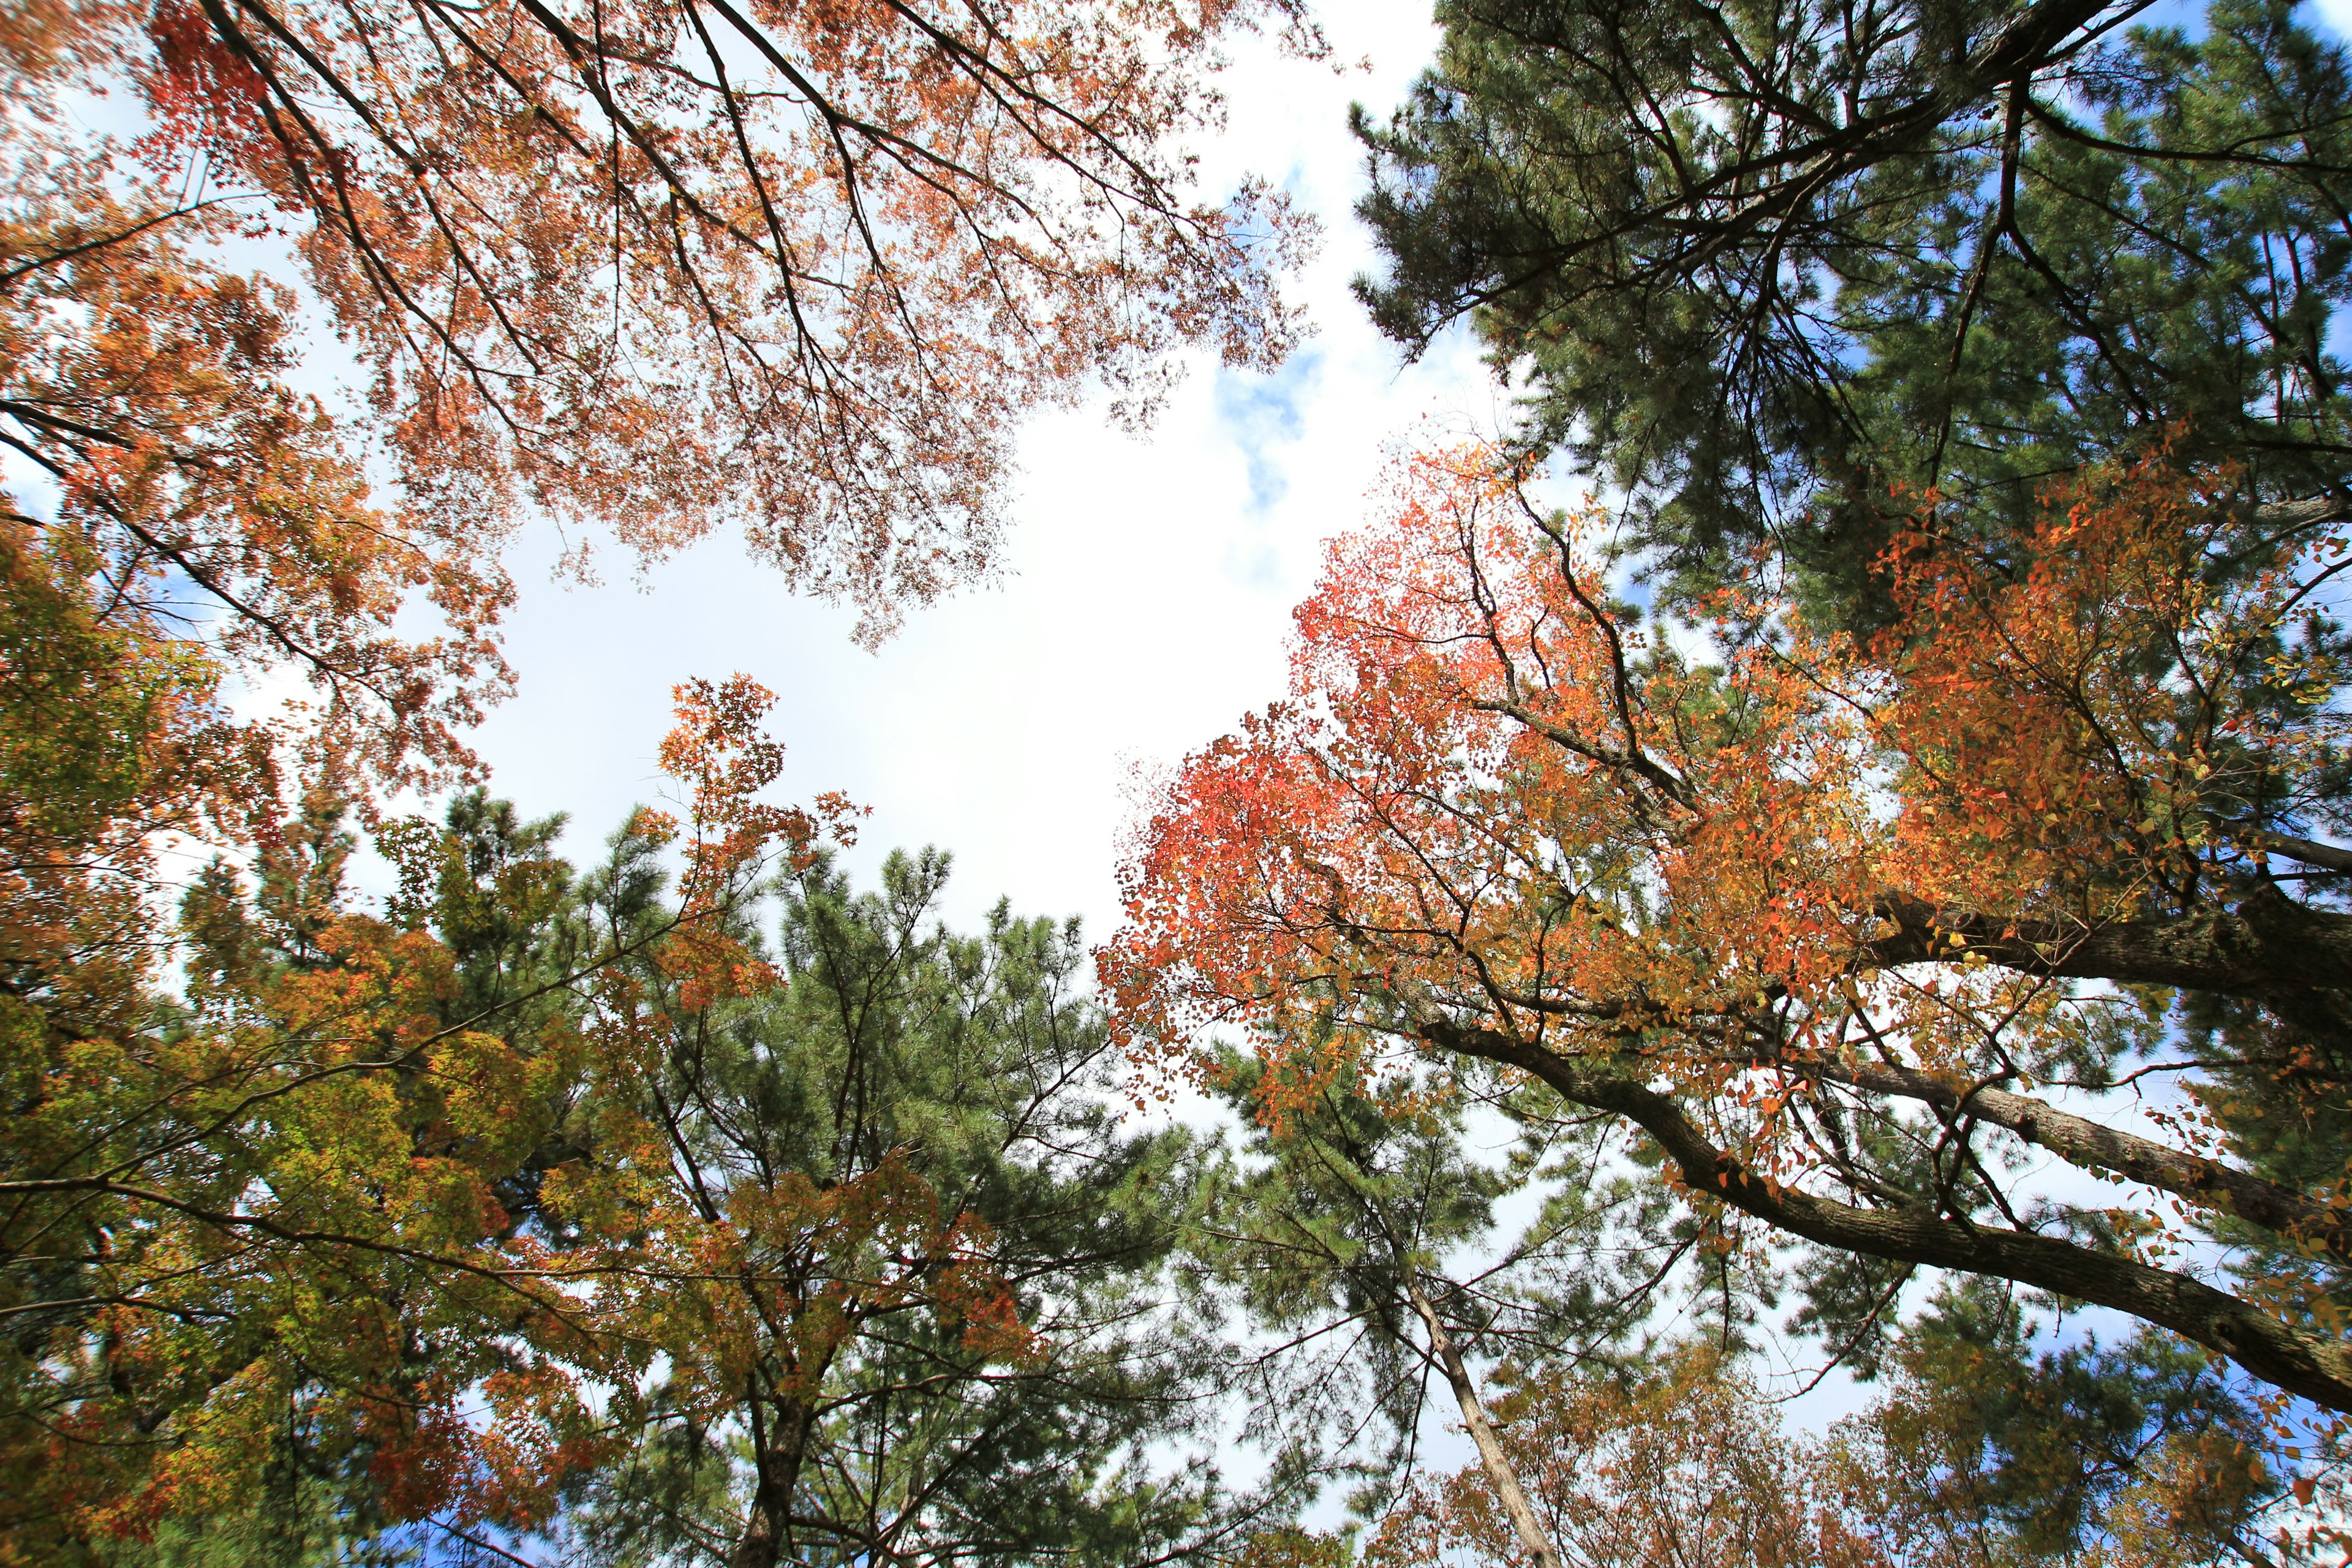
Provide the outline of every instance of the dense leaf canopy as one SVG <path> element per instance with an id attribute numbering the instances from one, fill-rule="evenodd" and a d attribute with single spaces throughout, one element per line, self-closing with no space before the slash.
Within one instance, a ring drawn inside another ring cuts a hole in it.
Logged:
<path id="1" fill-rule="evenodd" d="M 861 892 L 846 873 L 861 814 L 837 795 L 787 807 L 760 684 L 686 680 L 660 760 L 671 805 L 633 812 L 593 863 L 481 787 L 467 732 L 507 689 L 505 543 L 530 519 L 646 562 L 734 521 L 789 584 L 854 602 L 865 637 L 992 566 L 1021 412 L 1107 385 L 1115 419 L 1146 414 L 1187 346 L 1264 368 L 1299 327 L 1276 286 L 1308 231 L 1273 191 L 1194 188 L 1223 43 L 1267 22 L 1320 47 L 1295 0 L 26 0 L 0 28 L 0 1563 L 173 1568 L 557 1561 L 631 1568 L 1435 1568 L 1470 1559 L 1742 1568 L 2123 1568 L 2334 1560 L 2352 1501 L 2352 490 L 2339 348 L 2352 273 L 2352 83 L 2346 56 L 2285 3 L 2227 0 L 2159 27 L 2140 0 L 1444 0 L 1442 54 L 1393 120 L 1358 117 L 1383 271 L 1359 293 L 1412 352 L 1467 316 L 1526 401 L 1504 442 L 1400 455 L 1387 509 L 1334 545 L 1297 624 L 1289 692 L 1147 791 L 1097 1001 L 1075 922 L 941 923 L 945 855 L 891 856 Z M 1766 1355 L 1883 1384 L 1825 1433 L 1788 1431 Z M 1338 1479 L 1364 1528 L 1310 1529 L 1309 1501 Z M 339 333 L 352 384 L 320 398 L 320 329 Z M 1476 1463 L 1447 1474 L 1437 1430 L 1458 1420 Z M 1541 504 L 1564 468 L 1606 504 Z"/>
<path id="2" fill-rule="evenodd" d="M 2032 571 L 2012 578 L 1928 526 L 1906 540 L 1889 587 L 1906 626 L 1864 644 L 1787 621 L 1780 640 L 1716 666 L 1608 606 L 1580 525 L 1537 510 L 1495 453 L 1423 455 L 1402 466 L 1390 517 L 1333 547 L 1320 590 L 1300 608 L 1291 695 L 1194 756 L 1169 785 L 1128 867 L 1129 921 L 1104 965 L 1138 1045 L 1181 1051 L 1203 1026 L 1250 1022 L 1308 1077 L 1403 1047 L 1487 1062 L 1529 1076 L 1575 1108 L 1642 1128 L 1704 1213 L 1720 1206 L 1880 1268 L 1848 1316 L 1867 1326 L 1917 1265 L 1989 1274 L 2138 1315 L 2334 1411 L 2352 1410 L 2352 1367 L 2335 1306 L 2346 1258 L 2347 945 L 2352 925 L 2336 893 L 2352 854 L 2286 829 L 2340 820 L 2346 645 L 2334 622 L 2306 613 L 2347 561 L 2340 531 L 2251 580 L 2209 582 L 2199 555 L 2234 526 L 2227 491 L 2156 460 L 2093 475 L 2032 535 Z M 2181 1219 L 2011 1191 L 2027 1152 L 2161 1192 Z M 2153 1079 L 2166 1096 L 2151 1126 L 2100 1095 Z M 2225 1268 L 2184 1242 L 2200 1234 L 2254 1243 Z"/>

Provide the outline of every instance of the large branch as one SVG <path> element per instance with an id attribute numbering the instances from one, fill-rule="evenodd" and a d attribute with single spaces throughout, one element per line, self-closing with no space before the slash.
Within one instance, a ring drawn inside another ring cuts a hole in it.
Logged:
<path id="1" fill-rule="evenodd" d="M 2241 829 L 2254 846 L 2269 853 L 2280 855 L 2303 864 L 2334 871 L 2352 873 L 2352 849 L 2266 828 Z"/>
<path id="2" fill-rule="evenodd" d="M 1926 1205 L 1885 1209 L 1860 1208 L 1779 1184 L 1750 1171 L 1742 1158 L 1716 1145 L 1676 1100 L 1617 1070 L 1567 1058 L 1497 1032 L 1442 1020 L 1423 1024 L 1419 1033 L 1440 1049 L 1525 1069 L 1573 1104 L 1622 1116 L 1641 1127 L 1679 1167 L 1686 1184 L 1786 1232 L 1832 1248 L 1903 1262 L 2000 1278 L 2120 1311 L 2168 1329 L 2231 1360 L 2253 1375 L 2328 1409 L 2352 1413 L 2352 1357 L 2344 1347 L 2293 1327 L 2244 1300 L 2190 1278 L 2051 1237 L 1938 1215 Z"/>
<path id="3" fill-rule="evenodd" d="M 2077 1167 L 2101 1171 L 2231 1213 L 2285 1237 L 2316 1239 L 2339 1258 L 2352 1258 L 2352 1216 L 2285 1185 L 2063 1110 L 2035 1098 L 1985 1086 L 1958 1089 L 1927 1074 L 1893 1065 L 1776 1059 L 1769 1063 L 1804 1076 L 1926 1103 L 1947 1116 L 1966 1115 L 2048 1150 Z"/>
<path id="4" fill-rule="evenodd" d="M 2006 968 L 2057 977 L 2087 978 L 2196 990 L 2271 1003 L 2342 989 L 2352 977 L 2352 914 L 2309 909 L 2264 884 L 2231 909 L 2203 909 L 2178 918 L 2122 920 L 2085 926 L 1937 907 L 1897 892 L 1881 896 L 1875 911 L 1900 928 L 1895 933 L 1863 944 L 1858 957 L 1864 963 L 1885 968 L 1926 962 L 1948 963 L 1965 952 Z"/>
<path id="5" fill-rule="evenodd" d="M 2344 497 L 2325 495 L 2293 500 L 2260 504 L 2251 508 L 2251 519 L 2259 528 L 2282 532 L 2290 532 L 2352 518 L 2352 500 Z"/>
<path id="6" fill-rule="evenodd" d="M 1697 244 L 1667 258 L 1664 267 L 1686 277 L 1713 258 L 1765 232 L 1838 182 L 1894 156 L 1918 152 L 1940 126 L 1968 112 L 2001 87 L 2030 80 L 2035 72 L 2075 51 L 2091 35 L 2084 31 L 2109 11 L 2119 13 L 2093 32 L 2147 7 L 2150 0 L 2041 0 L 1974 50 L 1941 86 L 1906 103 L 1864 115 L 1814 139 L 1801 166 L 1788 177 L 1762 184 L 1760 192 L 1734 211 L 1687 226 L 1697 235 Z M 1734 188 L 1751 189 L 1752 173 L 1743 163 L 1714 171 L 1710 178 L 1654 211 L 1655 220 L 1665 220 L 1675 208 L 1700 214 L 1727 179 Z M 1780 148 L 1766 156 L 1769 163 L 1791 163 L 1794 149 Z M 1622 223 L 1612 229 L 1620 236 L 1636 226 Z"/>

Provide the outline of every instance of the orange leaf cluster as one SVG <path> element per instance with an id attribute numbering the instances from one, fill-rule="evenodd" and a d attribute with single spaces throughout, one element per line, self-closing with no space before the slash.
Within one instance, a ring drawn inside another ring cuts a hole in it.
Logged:
<path id="1" fill-rule="evenodd" d="M 2159 450 L 2051 495 L 2041 527 L 2007 560 L 1973 553 L 1939 532 L 1931 503 L 1885 561 L 1897 626 L 1867 646 L 1813 631 L 1789 605 L 1741 602 L 1717 628 L 1646 624 L 1614 603 L 1587 538 L 1599 520 L 1541 513 L 1501 459 L 1481 449 L 1418 454 L 1400 464 L 1387 516 L 1331 547 L 1320 586 L 1298 610 L 1290 694 L 1185 763 L 1140 831 L 1124 871 L 1128 923 L 1099 960 L 1132 1049 L 1181 1066 L 1205 1028 L 1245 1025 L 1304 1070 L 1401 1048 L 1453 1050 L 1528 1071 L 1584 1105 L 1632 1118 L 1668 1147 L 1682 1180 L 1801 1236 L 1897 1259 L 1983 1268 L 2141 1312 L 2234 1356 L 2255 1324 L 2294 1348 L 2262 1373 L 2333 1405 L 2352 1399 L 2352 1364 L 2307 1291 L 2278 1320 L 2263 1284 L 2179 1305 L 2179 1235 L 2138 1249 L 1995 1240 L 1950 1206 L 1959 1184 L 2025 1235 L 1970 1142 L 1978 1117 L 2085 1169 L 2158 1186 L 2186 1217 L 2226 1215 L 2339 1258 L 2347 1245 L 2327 1197 L 2219 1163 L 2232 1152 L 2208 1117 L 2174 1115 L 2168 1142 L 2097 1126 L 2017 1091 L 2105 1070 L 2130 996 L 2207 994 L 2253 1000 L 2286 1020 L 2337 1017 L 2344 915 L 2288 899 L 2264 868 L 2277 847 L 2331 867 L 2352 855 L 2285 833 L 2343 754 L 2343 651 L 2320 620 L 2347 559 L 2342 530 L 2326 524 L 2256 539 L 2228 473 L 2182 473 Z M 1893 1224 L 1843 1131 L 1855 1101 L 1929 1116 L 1923 1153 L 1945 1184 Z"/>

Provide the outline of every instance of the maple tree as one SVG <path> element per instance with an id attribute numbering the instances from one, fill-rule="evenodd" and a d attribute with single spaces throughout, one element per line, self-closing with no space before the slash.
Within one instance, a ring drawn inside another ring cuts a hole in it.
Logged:
<path id="1" fill-rule="evenodd" d="M 1974 552 L 1925 505 L 1885 564 L 1905 632 L 1861 644 L 1769 603 L 1725 607 L 1779 630 L 1716 662 L 1610 602 L 1581 521 L 1538 510 L 1507 462 L 1476 448 L 1407 458 L 1387 518 L 1333 546 L 1320 587 L 1298 610 L 1291 696 L 1192 757 L 1166 785 L 1125 869 L 1128 922 L 1100 961 L 1129 1041 L 1181 1064 L 1203 1027 L 1251 1024 L 1305 1075 L 1429 1050 L 1522 1073 L 1578 1110 L 1637 1126 L 1664 1155 L 1663 1174 L 1734 1241 L 1746 1223 L 1825 1251 L 1809 1281 L 1820 1316 L 1866 1334 L 1919 1266 L 1989 1275 L 2136 1315 L 2331 1411 L 2352 1409 L 2352 1368 L 2338 1316 L 2347 1163 L 2341 1141 L 2347 916 L 2335 893 L 2352 855 L 2314 834 L 2340 828 L 2346 641 L 2326 612 L 2346 557 L 2341 529 L 2322 525 L 2253 563 L 2218 554 L 2240 536 L 2233 479 L 2149 458 L 2051 492 L 2021 568 Z M 2028 1194 L 2014 1173 L 2026 1154 L 2157 1194 L 2158 1205 Z"/>
<path id="2" fill-rule="evenodd" d="M 1296 325 L 1273 287 L 1302 233 L 1279 199 L 1253 185 L 1223 207 L 1194 195 L 1181 139 L 1215 116 L 1204 77 L 1219 39 L 1271 12 L 1309 49 L 1312 34 L 1280 3 L 932 5 L 882 0 L 806 5 L 446 6 L 173 3 L 151 8 L 100 3 L 37 5 L 9 35 L 11 200 L 52 208 L 134 182 L 143 192 L 27 242 L 8 265 L 13 306 L 38 314 L 21 285 L 142 242 L 190 247 L 229 230 L 283 240 L 365 376 L 366 434 L 425 527 L 463 531 L 475 555 L 490 557 L 520 505 L 604 528 L 639 554 L 661 554 L 732 517 L 791 582 L 859 603 L 875 636 L 902 609 L 984 571 L 994 543 L 1013 416 L 1106 376 L 1140 410 L 1166 378 L 1170 349 L 1203 342 L 1237 365 L 1278 360 Z M 68 136 L 58 105 L 74 92 L 116 92 L 145 106 L 144 137 Z M 136 435 L 101 421 L 59 425 L 26 395 L 8 403 L 20 445 L 115 447 Z"/>
<path id="3" fill-rule="evenodd" d="M 194 253 L 226 231 L 218 210 L 192 213 L 171 233 L 115 195 L 89 163 L 37 139 L 17 148 L 0 240 L 0 413 L 9 447 L 52 484 L 51 505 L 12 493 L 0 510 L 0 713 L 1 953 L 18 1003 L 58 1008 L 58 1026 L 88 1033 L 171 939 L 149 910 L 159 836 L 175 834 L 215 844 L 266 845 L 282 811 L 289 769 L 320 778 L 408 784 L 446 777 L 467 762 L 457 732 L 505 683 L 489 636 L 508 589 L 463 546 L 461 520 L 378 509 L 343 434 L 286 384 L 292 323 L 285 290 L 202 265 Z M 319 689 L 309 711 L 233 713 L 228 698 L 292 665 Z M 418 640 L 393 624 L 418 587 L 441 615 L 440 634 Z"/>
<path id="4" fill-rule="evenodd" d="M 489 632 L 509 595 L 503 579 L 485 566 L 460 511 L 376 507 L 350 436 L 290 388 L 295 300 L 286 289 L 203 265 L 201 248 L 227 238 L 229 224 L 216 209 L 185 216 L 167 232 L 62 148 L 25 153 L 41 179 L 18 169 L 0 245 L 0 408 L 10 447 L 51 484 L 53 504 L 42 517 L 37 495 L 8 500 L 9 610 L 30 629 L 49 616 L 30 596 L 82 598 L 73 615 L 111 633 L 109 646 L 26 647 L 10 666 L 11 681 L 58 678 L 67 658 L 92 670 L 167 661 L 184 696 L 156 711 L 163 733 L 187 748 L 217 724 L 220 679 L 291 667 L 318 687 L 330 742 L 373 774 L 397 784 L 443 776 L 464 754 L 455 735 L 504 684 Z M 402 637 L 392 624 L 418 588 L 440 618 L 438 637 Z M 179 825 L 228 832 L 249 795 L 216 780 L 213 790 L 231 813 L 228 820 Z M 174 782 L 157 781 L 137 793 L 153 810 L 175 796 Z M 130 796 L 100 794 L 84 805 L 124 807 Z"/>

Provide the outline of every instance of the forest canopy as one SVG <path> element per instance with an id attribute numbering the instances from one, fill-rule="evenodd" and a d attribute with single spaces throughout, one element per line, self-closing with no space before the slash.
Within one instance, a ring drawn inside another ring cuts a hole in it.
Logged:
<path id="1" fill-rule="evenodd" d="M 1349 302 L 1298 296 L 1315 216 L 1267 184 L 1202 184 L 1225 52 L 1251 33 L 1324 69 L 1317 18 L 1291 0 L 654 0 L 621 5 L 31 0 L 0 19 L 0 1568 L 524 1563 L 731 1568 L 1337 1568 L 2316 1564 L 2352 1550 L 2352 1044 L 2351 478 L 2340 352 L 2352 239 L 2352 57 L 2309 8 L 2281 3 L 1440 0 L 1438 53 L 1393 112 L 1354 111 L 1372 266 Z M 777 585 L 847 602 L 866 646 L 1000 563 L 1021 416 L 1059 403 L 1139 426 L 1189 360 L 1265 372 L 1301 340 L 1309 306 L 1363 310 L 1404 357 L 1466 331 L 1508 395 L 1498 429 L 1405 446 L 1294 614 L 1286 687 L 1133 794 L 1115 930 L 952 902 L 946 850 L 873 851 L 896 827 L 837 792 L 787 803 L 777 695 L 751 675 L 678 679 L 651 804 L 576 832 L 496 794 L 476 748 L 488 709 L 514 694 L 507 552 L 528 530 L 643 563 L 733 526 Z"/>

